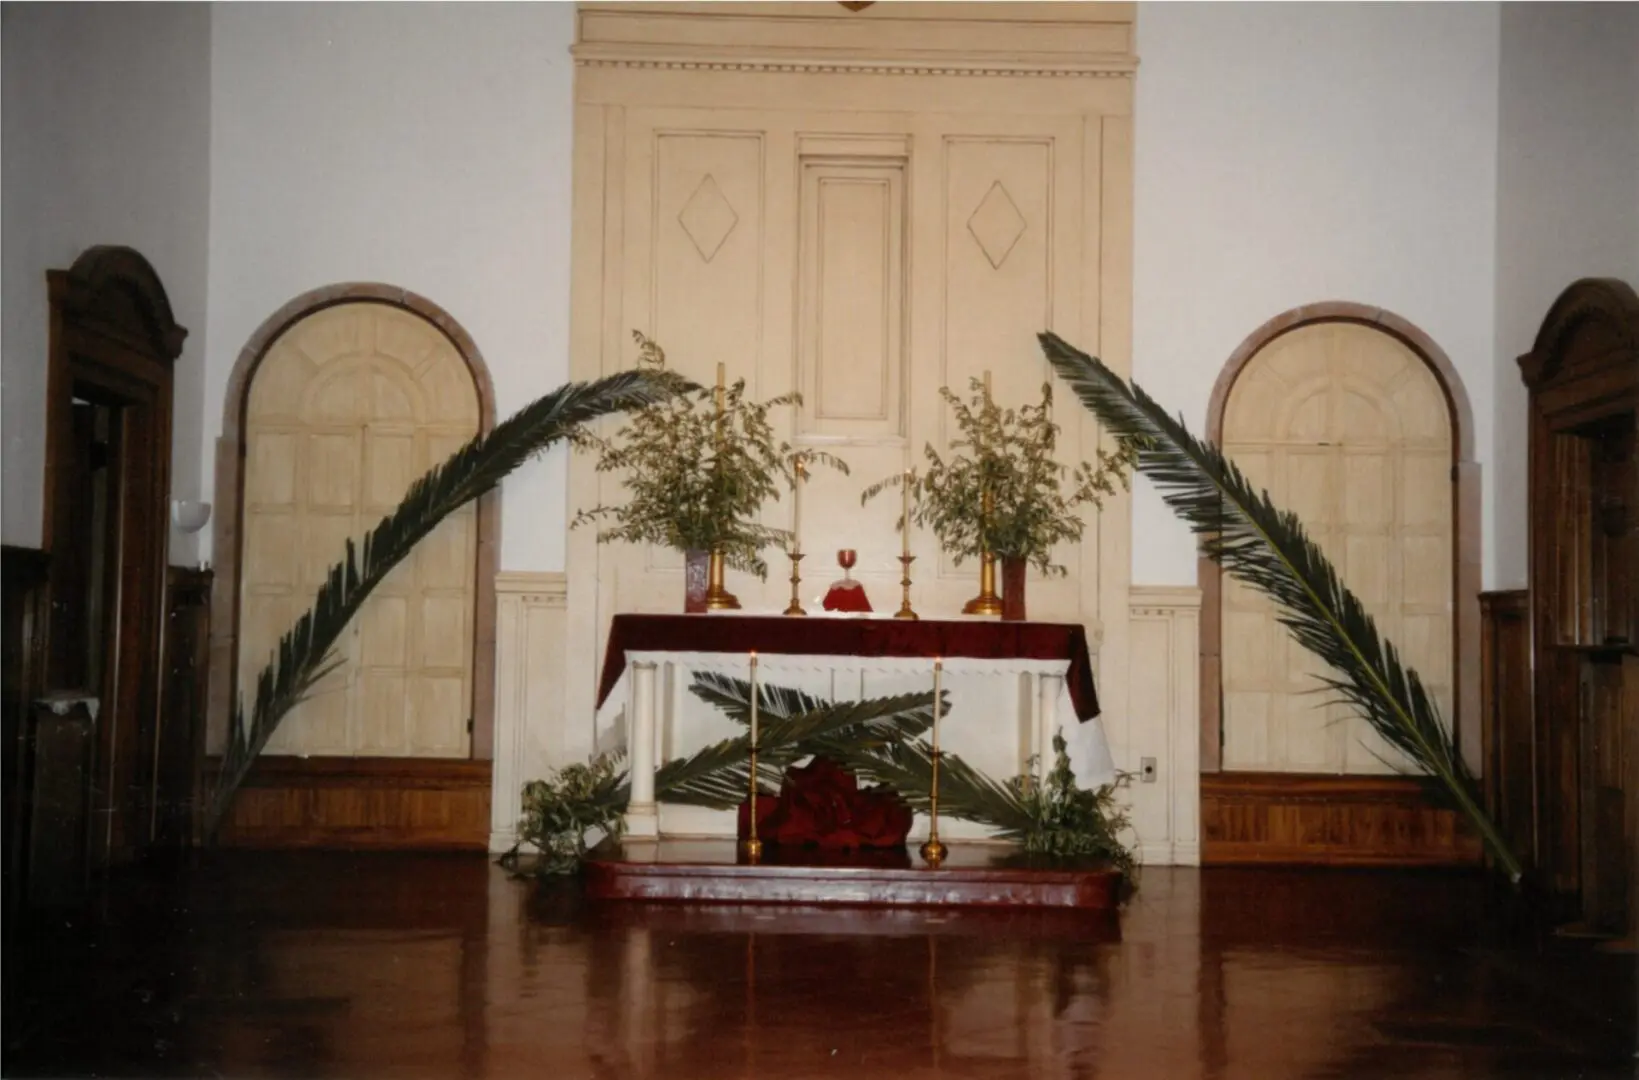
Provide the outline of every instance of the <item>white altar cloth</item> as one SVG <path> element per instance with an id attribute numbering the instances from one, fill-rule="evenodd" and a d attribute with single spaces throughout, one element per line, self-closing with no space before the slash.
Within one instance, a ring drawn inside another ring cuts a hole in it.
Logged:
<path id="1" fill-rule="evenodd" d="M 952 706 L 940 725 L 941 745 L 1000 781 L 1028 770 L 1040 776 L 1053 767 L 1052 740 L 1054 732 L 1064 734 L 1079 785 L 1090 788 L 1115 781 L 1116 771 L 1103 726 L 1097 717 L 1078 723 L 1065 679 L 1069 661 L 948 657 L 943 660 L 944 686 Z M 744 679 L 750 676 L 746 653 L 628 650 L 624 670 L 596 714 L 600 748 L 625 747 L 632 778 L 632 798 L 627 818 L 631 836 L 658 835 L 659 817 L 653 785 L 654 770 L 660 763 L 688 754 L 713 741 L 735 734 L 739 728 L 689 692 L 693 672 L 712 672 Z M 758 653 L 758 682 L 785 685 L 836 701 L 932 689 L 932 661 L 926 658 Z M 688 820 L 688 830 L 722 831 L 723 820 L 704 826 L 706 812 L 674 815 L 668 810 L 668 819 Z"/>

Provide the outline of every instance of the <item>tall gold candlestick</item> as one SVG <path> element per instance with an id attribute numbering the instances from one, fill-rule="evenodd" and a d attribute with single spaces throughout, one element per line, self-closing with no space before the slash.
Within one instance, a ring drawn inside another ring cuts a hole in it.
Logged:
<path id="1" fill-rule="evenodd" d="M 763 845 L 758 835 L 757 801 L 758 793 L 759 707 L 759 695 L 757 673 L 757 654 L 753 650 L 750 654 L 750 710 L 749 761 L 750 767 L 748 819 L 748 836 L 740 845 L 742 854 L 750 861 L 754 862 L 760 859 Z"/>
<path id="2" fill-rule="evenodd" d="M 736 596 L 727 590 L 725 584 L 725 554 L 720 547 L 714 546 L 709 554 L 706 605 L 707 611 L 737 610 L 741 606 Z M 725 364 L 719 360 L 716 367 L 716 386 L 714 390 L 715 417 L 714 436 L 715 448 L 720 458 L 723 446 L 726 399 L 726 373 Z"/>
<path id="3" fill-rule="evenodd" d="M 996 558 L 983 540 L 994 506 L 992 492 L 987 487 L 982 495 L 980 534 L 980 593 L 968 601 L 962 609 L 964 614 L 987 615 L 1001 615 L 1003 608 L 1002 601 L 996 590 Z M 983 386 L 984 404 L 988 407 L 991 402 L 991 373 L 987 369 L 983 374 Z"/>
<path id="4" fill-rule="evenodd" d="M 946 857 L 948 850 L 938 837 L 938 801 L 940 762 L 941 754 L 938 735 L 941 699 L 942 658 L 936 658 L 934 666 L 934 685 L 931 739 L 930 828 L 928 840 L 920 847 L 920 855 L 930 866 L 937 867 Z"/>

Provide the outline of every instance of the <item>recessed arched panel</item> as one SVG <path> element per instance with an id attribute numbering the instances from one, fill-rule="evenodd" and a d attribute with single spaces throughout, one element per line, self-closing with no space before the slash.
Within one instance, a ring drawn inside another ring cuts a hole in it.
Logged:
<path id="1" fill-rule="evenodd" d="M 1464 515 L 1471 512 L 1459 483 L 1468 436 L 1466 404 L 1447 362 L 1415 328 L 1384 313 L 1349 304 L 1301 309 L 1272 321 L 1237 352 L 1214 394 L 1209 431 L 1255 483 L 1268 488 L 1278 503 L 1296 512 L 1379 622 L 1379 627 L 1431 686 L 1447 720 L 1456 718 L 1465 672 L 1455 645 L 1465 602 Z M 1207 703 L 1203 724 L 1203 766 L 1231 771 L 1327 773 L 1391 772 L 1400 759 L 1356 714 L 1317 695 L 1319 664 L 1280 626 L 1268 601 L 1203 563 L 1203 688 Z"/>
<path id="2" fill-rule="evenodd" d="M 385 286 L 355 285 L 318 290 L 290 303 L 263 325 L 242 354 L 231 381 L 218 470 L 218 586 L 213 614 L 212 738 L 218 746 L 231 702 L 260 672 L 278 638 L 309 605 L 328 568 L 341 558 L 347 538 L 357 539 L 396 506 L 411 483 L 495 420 L 487 370 L 468 336 L 447 314 L 426 300 Z M 344 663 L 287 719 L 267 749 L 272 754 L 390 757 L 489 758 L 492 744 L 494 575 L 498 507 L 492 494 L 454 514 L 378 587 L 339 645 Z"/>

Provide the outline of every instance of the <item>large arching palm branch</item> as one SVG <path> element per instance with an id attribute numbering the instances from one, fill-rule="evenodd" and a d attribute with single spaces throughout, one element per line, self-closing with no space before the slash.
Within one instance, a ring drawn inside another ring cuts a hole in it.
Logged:
<path id="1" fill-rule="evenodd" d="M 413 483 L 399 505 L 363 538 L 362 551 L 348 538 L 344 559 L 332 567 L 313 604 L 280 639 L 274 657 L 256 680 L 254 701 L 247 717 L 242 700 L 235 705 L 217 782 L 204 814 L 205 835 L 212 838 L 256 759 L 287 714 L 340 662 L 333 651 L 337 640 L 376 586 L 450 514 L 493 488 L 528 459 L 560 440 L 577 440 L 579 426 L 605 414 L 651 404 L 692 387 L 687 381 L 665 371 L 643 370 L 620 373 L 594 382 L 568 384 L 528 405 L 487 433 L 476 437 Z"/>
<path id="2" fill-rule="evenodd" d="M 1360 713 L 1381 737 L 1439 782 L 1454 804 L 1471 820 L 1497 862 L 1516 884 L 1522 873 L 1521 864 L 1483 808 L 1477 787 L 1419 674 L 1402 663 L 1397 648 L 1380 635 L 1370 614 L 1292 512 L 1278 508 L 1212 443 L 1198 438 L 1150 397 L 1097 360 L 1050 332 L 1039 335 L 1042 349 L 1059 374 L 1112 434 L 1139 446 L 1137 469 L 1154 482 L 1166 502 L 1200 539 L 1201 550 L 1230 575 L 1270 597 L 1279 608 L 1279 619 L 1298 642 L 1332 667 L 1321 682 Z"/>

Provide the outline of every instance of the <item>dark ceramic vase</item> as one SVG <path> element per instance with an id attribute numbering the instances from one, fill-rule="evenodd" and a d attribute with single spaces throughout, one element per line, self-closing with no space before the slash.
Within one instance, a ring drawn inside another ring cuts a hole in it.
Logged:
<path id="1" fill-rule="evenodd" d="M 1001 561 L 1002 577 L 1002 607 L 1001 620 L 1006 621 L 1026 621 L 1026 577 L 1029 563 L 1024 558 L 1003 557 Z"/>

